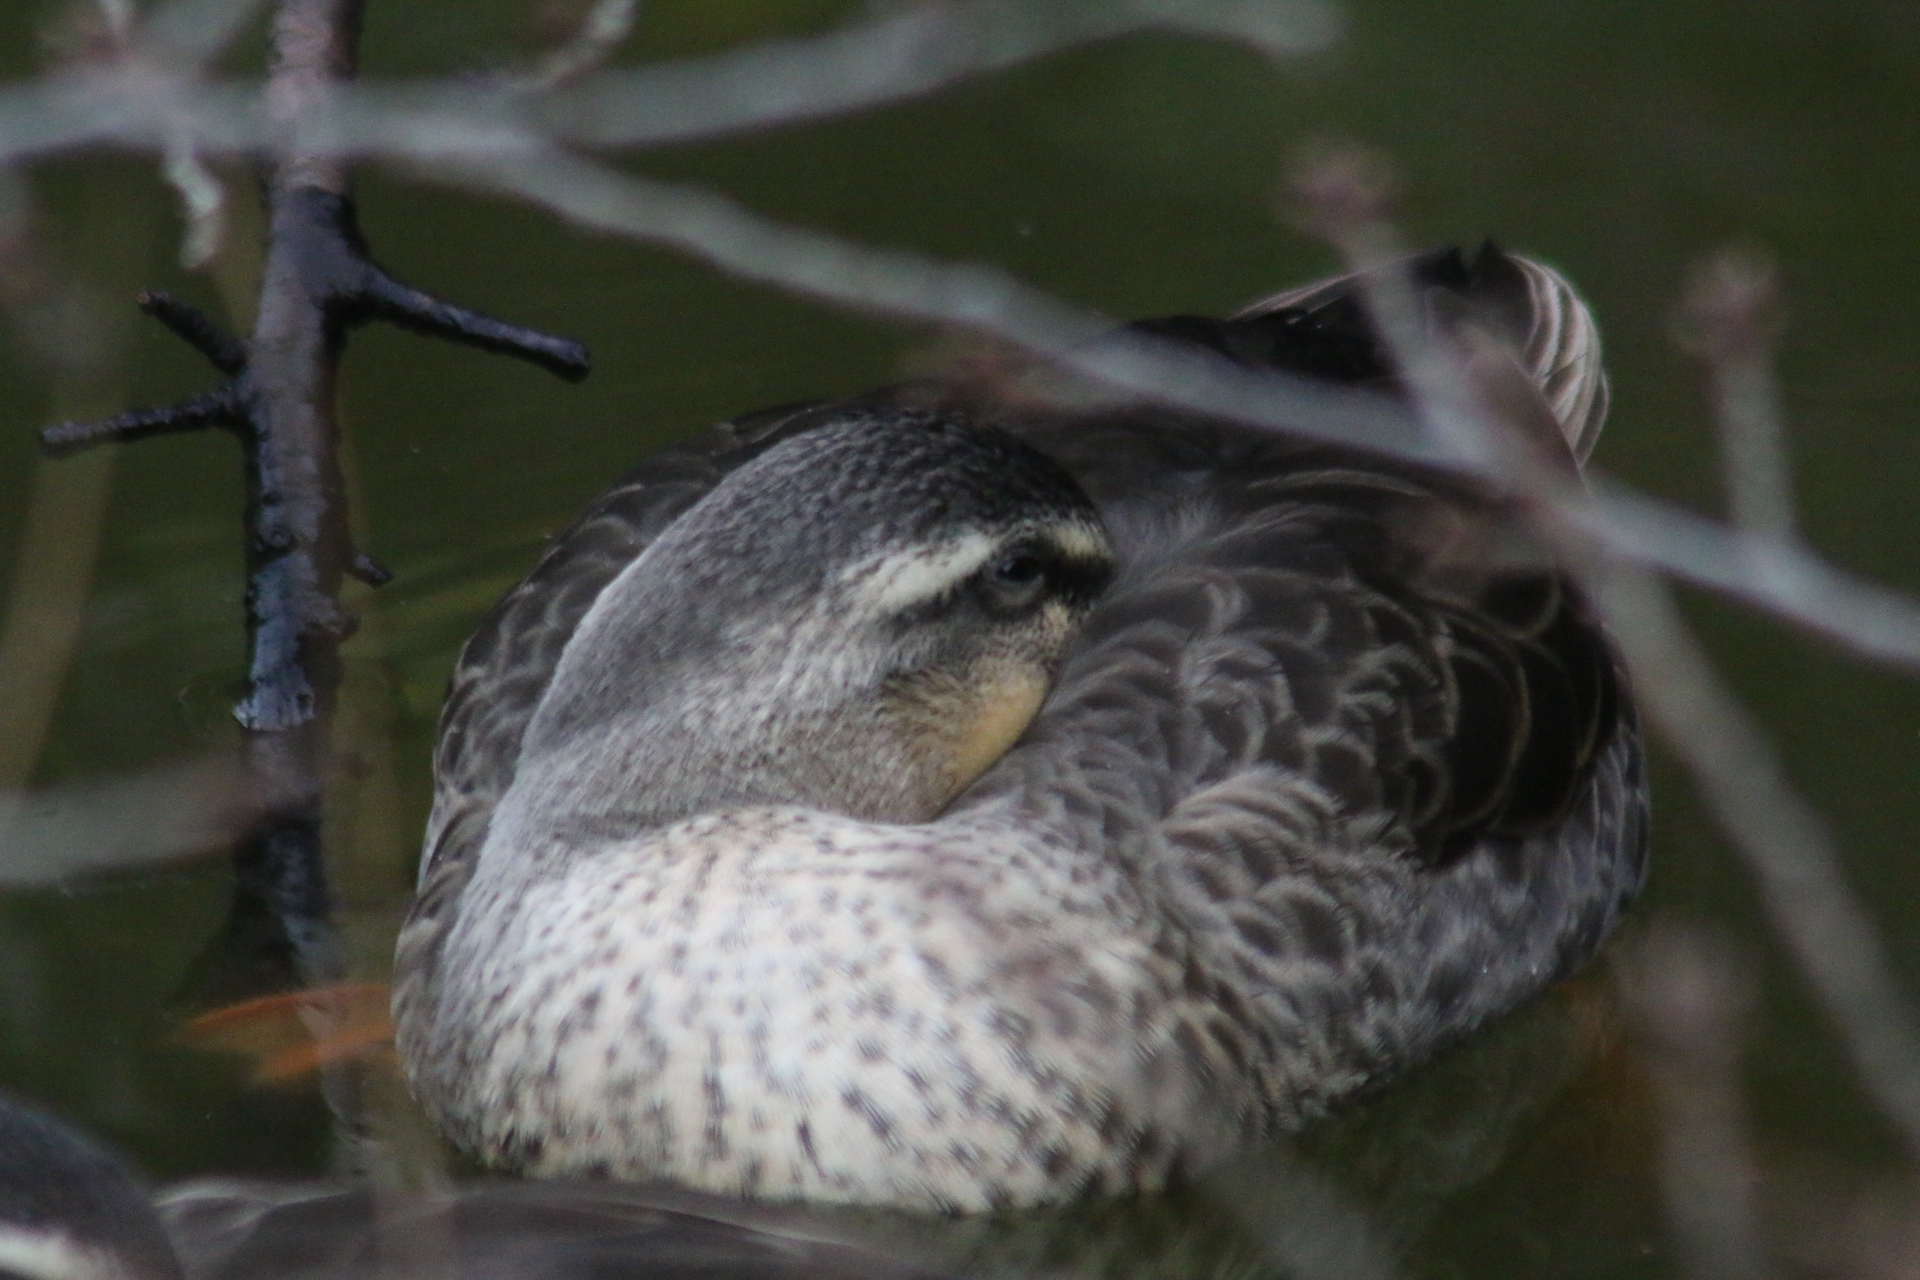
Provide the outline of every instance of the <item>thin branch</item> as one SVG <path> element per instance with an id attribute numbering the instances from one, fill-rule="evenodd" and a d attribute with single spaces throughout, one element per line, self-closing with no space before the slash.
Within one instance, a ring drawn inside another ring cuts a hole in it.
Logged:
<path id="1" fill-rule="evenodd" d="M 726 54 L 588 76 L 553 94 L 529 95 L 517 82 L 348 84 L 310 82 L 302 111 L 287 114 L 275 105 L 273 87 L 200 83 L 196 69 L 147 58 L 83 67 L 0 90 L 0 164 L 83 145 L 110 143 L 158 150 L 176 128 L 207 156 L 250 155 L 280 145 L 316 154 L 373 155 L 401 151 L 468 160 L 539 139 L 602 147 L 657 145 L 822 119 L 919 97 L 972 77 L 1012 67 L 1075 46 L 1153 29 L 1239 43 L 1270 55 L 1310 53 L 1328 47 L 1339 33 L 1335 16 L 1324 0 L 1137 0 L 1036 5 L 1006 0 L 937 0 L 826 35 L 763 44 Z"/>
<path id="2" fill-rule="evenodd" d="M 198 351 L 221 373 L 232 377 L 244 371 L 247 359 L 245 346 L 222 331 L 205 314 L 176 296 L 163 291 L 146 291 L 137 300 L 142 313 L 157 320 Z"/>
<path id="3" fill-rule="evenodd" d="M 1828 1014 L 1833 1018 L 1868 1090 L 1902 1134 L 1911 1153 L 1920 1158 L 1920 1025 L 1894 980 L 1873 925 L 1847 886 L 1837 851 L 1824 823 L 1794 790 L 1760 729 L 1719 679 L 1676 611 L 1668 589 L 1649 573 L 1618 565 L 1598 577 L 1596 598 L 1634 677 L 1637 696 L 1691 771 L 1706 802 L 1755 873 L 1770 915 Z"/>
<path id="4" fill-rule="evenodd" d="M 21 794 L 0 793 L 0 812 L 11 812 L 13 821 L 0 836 L 0 889 L 61 886 L 85 875 L 128 870 L 228 845 L 273 811 L 281 798 L 268 794 L 235 755 L 223 754 L 118 777 Z"/>
<path id="5" fill-rule="evenodd" d="M 1773 372 L 1773 350 L 1779 330 L 1777 287 L 1772 263 L 1757 251 L 1735 249 L 1713 256 L 1696 271 L 1685 300 L 1683 342 L 1701 356 L 1710 377 L 1733 525 L 1785 542 L 1794 538 L 1793 496 L 1780 399 Z"/>
<path id="6" fill-rule="evenodd" d="M 203 266 L 216 255 L 224 238 L 226 197 L 223 186 L 192 146 L 182 138 L 162 150 L 162 173 L 180 195 L 187 228 L 180 255 L 181 265 L 190 270 Z"/>
<path id="7" fill-rule="evenodd" d="M 1163 30 L 1240 43 L 1274 56 L 1323 51 L 1337 38 L 1339 27 L 1331 7 L 1316 0 L 1215 0 L 1024 3 L 1018 0 L 934 1 L 843 30 L 806 38 L 776 41 L 712 57 L 599 75 L 554 96 L 539 112 L 539 132 L 549 139 L 593 147 L 655 145 L 813 120 L 924 96 L 961 81 L 1043 58 L 1060 50 L 1146 30 Z"/>
<path id="8" fill-rule="evenodd" d="M 523 86 L 524 92 L 546 93 L 578 78 L 603 63 L 631 33 L 638 15 L 639 0 L 595 0 L 573 37 L 542 59 Z"/>
<path id="9" fill-rule="evenodd" d="M 322 856 L 321 819 L 328 722 L 339 680 L 338 646 L 354 625 L 337 598 L 345 576 L 378 583 L 391 575 L 350 544 L 334 419 L 334 378 L 348 329 L 378 317 L 493 351 L 521 356 L 572 379 L 586 372 L 586 351 L 576 344 L 464 311 L 397 282 L 373 263 L 354 216 L 344 156 L 303 146 L 300 122 L 353 68 L 360 0 L 279 0 L 273 32 L 273 65 L 263 100 L 276 142 L 268 187 L 269 239 L 257 321 L 249 342 L 240 343 L 187 303 L 162 293 L 144 296 L 141 308 L 199 350 L 227 377 L 217 388 L 169 408 L 124 413 L 100 422 L 63 424 L 42 434 L 49 449 L 61 453 L 99 442 L 219 425 L 239 433 L 247 456 L 249 689 L 234 713 L 243 726 L 255 794 L 273 797 L 272 813 L 234 852 L 237 886 L 227 941 L 213 962 L 226 986 L 332 981 L 341 968 Z M 218 190 L 177 110 L 170 110 L 162 151 L 202 241 L 221 205 Z M 169 11 L 210 43 L 237 22 L 245 7 L 225 0 L 187 0 Z M 169 103 L 183 80 L 161 76 L 148 90 Z M 122 71 L 136 81 L 144 64 L 129 52 Z"/>
<path id="10" fill-rule="evenodd" d="M 1642 941 L 1625 966 L 1628 998 L 1646 1048 L 1643 1056 L 1660 1104 L 1659 1165 L 1667 1211 L 1694 1280 L 1768 1280 L 1777 1275 L 1763 1245 L 1755 1194 L 1758 1177 L 1745 1122 L 1739 1064 L 1745 999 L 1727 948 L 1697 931 L 1666 926 Z"/>
<path id="11" fill-rule="evenodd" d="M 1803 546 L 1731 529 L 1601 477 L 1588 504 L 1563 510 L 1564 517 L 1615 555 L 1764 609 L 1862 657 L 1920 672 L 1920 602 L 1905 594 L 1862 580 L 1829 564 Z"/>
<path id="12" fill-rule="evenodd" d="M 1062 356 L 1106 323 L 1017 286 L 1000 273 L 881 253 L 762 220 L 715 195 L 629 178 L 545 148 L 525 120 L 526 99 L 503 91 L 363 89 L 324 95 L 299 127 L 304 146 L 369 150 L 456 172 L 471 185 L 512 192 L 591 225 L 674 245 L 741 275 L 869 309 L 975 327 L 1045 355 Z M 1007 5 L 928 6 L 810 41 L 779 42 L 716 58 L 596 76 L 568 91 L 581 104 L 604 94 L 601 107 L 548 104 L 541 122 L 558 137 L 586 119 L 606 122 L 577 136 L 619 143 L 654 141 L 868 106 L 1000 65 L 995 57 L 1037 56 L 1078 40 L 1164 21 L 1198 32 L 1305 42 L 1317 29 L 1313 11 L 1221 4 L 1160 20 L 1145 5 L 1033 28 L 1014 28 Z M 1920 605 L 1840 573 L 1793 545 L 1730 532 L 1611 485 L 1580 518 L 1612 551 L 1766 608 L 1875 659 L 1920 668 Z M 155 99 L 187 102 L 210 154 L 257 145 L 262 135 L 244 96 L 145 82 L 142 90 L 68 79 L 34 86 L 21 101 L 0 94 L 0 152 L 126 130 L 125 140 L 159 144 L 149 133 Z M 1103 353 L 1074 359 L 1077 369 L 1183 407 L 1287 425 L 1323 419 L 1339 439 L 1434 460 L 1441 446 L 1393 411 L 1314 408 L 1273 385 L 1218 387 L 1194 378 L 1177 360 Z M 946 71 L 928 80 L 926 41 L 955 22 L 975 24 L 971 61 L 944 54 Z M 31 115 L 56 99 L 75 120 L 71 136 L 36 128 Z M 810 71 L 811 57 L 878 67 L 872 81 Z M 1460 415 L 1445 410 L 1435 416 L 1442 435 L 1461 424 Z M 663 133 L 623 132 L 626 118 Z M 1281 27 L 1261 33 L 1261 14 Z"/>
<path id="13" fill-rule="evenodd" d="M 1449 350 L 1413 322 L 1412 301 L 1376 284 L 1370 300 L 1382 338 L 1428 422 L 1444 414 L 1466 415 L 1446 436 L 1482 461 L 1481 470 L 1528 502 L 1533 522 L 1569 568 L 1581 577 L 1620 649 L 1639 700 L 1689 766 L 1709 804 L 1756 875 L 1771 915 L 1824 1006 L 1836 1021 L 1868 1089 L 1920 1158 L 1920 1028 L 1891 974 L 1873 927 L 1847 887 L 1837 852 L 1817 814 L 1792 790 L 1763 733 L 1724 687 L 1673 607 L 1667 586 L 1646 569 L 1596 553 L 1619 553 L 1611 523 L 1588 500 L 1585 490 L 1538 466 L 1527 451 L 1492 447 L 1526 434 L 1474 399 L 1470 369 L 1435 370 Z M 1340 246 L 1358 255 L 1392 240 L 1379 202 L 1328 190 L 1316 211 Z M 1740 534 L 1743 551 L 1761 543 L 1776 551 L 1788 544 Z M 1648 562 L 1665 567 L 1665 548 L 1646 547 Z M 1442 375 L 1453 384 L 1428 401 Z"/>
<path id="14" fill-rule="evenodd" d="M 322 316 L 331 342 L 346 328 L 375 318 L 476 348 L 527 360 L 571 382 L 584 378 L 591 364 L 583 344 L 501 321 L 441 301 L 397 281 L 371 262 L 350 201 L 325 191 L 301 187 L 285 195 L 285 225 L 298 231 L 297 266 L 305 296 Z M 52 453 L 64 454 L 109 441 L 124 442 L 159 434 L 226 425 L 258 436 L 257 382 L 249 367 L 246 346 L 227 335 L 202 312 L 170 294 L 151 292 L 141 295 L 140 307 L 197 349 L 230 378 L 218 388 L 165 408 L 132 411 L 99 421 L 58 424 L 41 431 L 42 444 Z M 385 571 L 366 570 L 371 579 Z"/>
<path id="15" fill-rule="evenodd" d="M 682 249 L 742 278 L 773 284 L 854 308 L 972 329 L 1009 341 L 1105 388 L 1208 413 L 1290 429 L 1305 421 L 1326 438 L 1444 463 L 1411 415 L 1389 398 L 1358 396 L 1300 378 L 1221 368 L 1181 345 L 1140 335 L 1113 335 L 1113 320 L 1063 304 L 993 267 L 938 262 L 911 253 L 871 248 L 832 235 L 765 219 L 710 191 L 638 178 L 557 150 L 498 156 L 485 165 L 432 170 L 476 188 L 513 194 L 588 226 Z"/>
<path id="16" fill-rule="evenodd" d="M 1425 430 L 1437 441 L 1442 454 L 1474 471 L 1492 476 L 1511 463 L 1478 407 L 1471 401 L 1467 380 L 1461 377 L 1459 353 L 1424 338 L 1422 312 L 1410 278 L 1404 271 L 1383 269 L 1409 256 L 1385 213 L 1394 180 L 1383 158 L 1356 147 L 1343 146 L 1310 155 L 1298 171 L 1295 189 L 1308 215 L 1309 227 L 1339 250 L 1355 274 L 1368 315 L 1387 350 L 1393 353 Z"/>
<path id="17" fill-rule="evenodd" d="M 249 412 L 246 387 L 232 380 L 213 390 L 164 408 L 128 411 L 103 420 L 63 423 L 44 428 L 41 433 L 42 446 L 50 456 L 65 456 L 101 443 L 134 441 L 157 435 L 199 430 L 215 426 L 237 428 L 246 425 Z"/>
<path id="18" fill-rule="evenodd" d="M 680 248 L 730 273 L 864 310 L 970 328 L 1010 342 L 1097 382 L 1182 408 L 1299 432 L 1432 463 L 1472 469 L 1441 454 L 1433 434 L 1396 402 L 1364 400 L 1295 378 L 1215 368 L 1198 377 L 1189 352 L 1144 338 L 1088 345 L 1112 326 L 1108 318 L 1073 309 L 993 268 L 937 262 L 906 253 L 874 248 L 763 218 L 712 192 L 635 177 L 566 153 L 497 154 L 489 164 L 427 170 L 470 186 L 512 194 L 589 227 Z M 1800 545 L 1735 531 L 1603 479 L 1588 502 L 1563 508 L 1562 518 L 1613 554 L 1758 606 L 1874 660 L 1920 671 L 1920 602 L 1836 569 Z"/>

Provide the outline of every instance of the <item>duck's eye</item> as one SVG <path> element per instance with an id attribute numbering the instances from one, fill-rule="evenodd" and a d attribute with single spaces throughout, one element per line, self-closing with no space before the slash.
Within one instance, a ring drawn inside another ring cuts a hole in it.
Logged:
<path id="1" fill-rule="evenodd" d="M 981 584 L 990 603 L 999 609 L 1017 609 L 1031 604 L 1039 597 L 1046 584 L 1046 568 L 1040 557 L 1028 551 L 1014 551 L 1005 555 L 988 567 Z"/>

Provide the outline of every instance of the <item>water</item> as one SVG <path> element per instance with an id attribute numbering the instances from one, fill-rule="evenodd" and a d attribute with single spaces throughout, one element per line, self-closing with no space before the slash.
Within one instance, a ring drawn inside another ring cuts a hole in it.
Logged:
<path id="1" fill-rule="evenodd" d="M 1280 169 L 1308 141 L 1351 136 L 1385 149 L 1400 170 L 1402 229 L 1416 245 L 1493 237 L 1561 265 L 1595 304 L 1608 342 L 1616 406 L 1597 458 L 1609 473 L 1699 509 L 1717 505 L 1714 452 L 1698 371 L 1670 339 L 1670 317 L 1690 261 L 1734 238 L 1776 253 L 1790 304 L 1782 364 L 1802 521 L 1814 545 L 1862 575 L 1920 590 L 1920 539 L 1912 536 L 1920 395 L 1920 188 L 1920 21 L 1901 0 L 1564 0 L 1530 5 L 1350 3 L 1348 39 L 1334 52 L 1276 69 L 1243 51 L 1154 36 L 1083 50 L 883 113 L 644 156 L 640 171 L 718 186 L 757 210 L 866 241 L 1004 266 L 1033 285 L 1116 316 L 1219 311 L 1329 269 L 1332 256 L 1273 210 Z M 574 388 L 527 367 L 376 328 L 355 338 L 342 382 L 363 545 L 398 574 L 385 590 L 357 593 L 335 854 L 348 939 L 359 969 L 376 973 L 411 875 L 438 696 L 465 630 L 583 501 L 638 456 L 701 424 L 768 402 L 854 391 L 897 376 L 933 336 L 733 281 L 670 253 L 573 230 L 539 213 L 376 169 L 362 176 L 362 219 L 384 264 L 445 297 L 588 342 L 596 373 Z M 1652 1166 L 1658 1117 L 1631 1051 L 1605 1037 L 1607 997 L 1592 984 L 1537 1010 L 1308 1144 L 1312 1189 L 1262 1168 L 1278 1201 L 1308 1203 L 1328 1185 L 1420 1275 L 1655 1277 L 1679 1274 Z M 238 1064 L 176 1043 L 196 961 L 221 928 L 229 874 L 214 855 L 0 897 L 0 1084 L 56 1105 L 128 1150 L 158 1178 L 235 1168 L 301 1174 L 326 1168 L 326 1113 L 309 1088 L 251 1088 Z M 0 763 L 49 788 L 124 775 L 217 750 L 242 673 L 238 451 L 224 436 L 148 440 L 106 461 L 67 461 L 54 506 L 72 517 L 113 469 L 96 572 L 80 575 L 86 520 L 56 538 L 51 572 L 84 584 L 79 631 L 44 737 L 8 724 Z M 140 287 L 169 287 L 220 312 L 222 287 L 178 268 L 175 203 L 145 160 L 96 153 L 40 164 L 29 175 L 45 281 L 0 340 L 0 567 L 17 562 L 37 467 L 30 432 L 47 420 L 172 399 L 208 385 L 209 371 L 126 304 Z M 1656 767 L 1655 878 L 1637 921 L 1708 920 L 1730 937 L 1756 992 L 1741 1077 L 1768 1204 L 1817 1188 L 1838 1222 L 1863 1188 L 1894 1186 L 1891 1220 L 1912 1223 L 1892 1133 L 1861 1095 L 1830 1026 L 1782 956 L 1743 868 L 1665 760 Z M 1901 978 L 1920 992 L 1919 688 L 1734 606 L 1693 598 L 1693 617 L 1836 832 Z M 452 72 L 513 59 L 541 36 L 520 0 L 371 0 L 364 56 L 370 73 Z M 757 36 L 820 29 L 844 10 L 808 0 L 657 0 L 627 57 L 698 53 Z M 1213 1260 L 1219 1205 L 1202 1197 L 1120 1214 Z M 0 68 L 28 75 L 59 5 L 36 0 L 0 12 Z M 1811 1250 L 1811 1230 L 1772 1214 L 1788 1246 Z M 1098 1249 L 1067 1242 L 1051 1261 L 1090 1264 Z M 1252 1213 L 1281 1237 L 1285 1212 Z"/>

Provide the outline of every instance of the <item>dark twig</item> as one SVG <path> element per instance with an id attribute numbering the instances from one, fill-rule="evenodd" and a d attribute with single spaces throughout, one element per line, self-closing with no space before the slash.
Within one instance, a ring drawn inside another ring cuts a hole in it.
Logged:
<path id="1" fill-rule="evenodd" d="M 159 321 L 176 335 L 197 349 L 221 373 L 233 378 L 245 370 L 247 355 L 245 345 L 228 335 L 200 310 L 171 294 L 161 291 L 148 291 L 139 295 L 138 304 L 142 313 Z"/>
<path id="2" fill-rule="evenodd" d="M 385 585 L 393 579 L 394 573 L 363 552 L 356 552 L 353 561 L 347 566 L 347 572 L 356 579 L 370 586 L 377 587 Z"/>
<path id="3" fill-rule="evenodd" d="M 319 188 L 299 186 L 276 198 L 277 242 L 284 242 L 302 297 L 324 317 L 322 341 L 336 356 L 348 329 L 374 319 L 490 352 L 522 358 L 570 382 L 585 378 L 591 365 L 583 344 L 501 321 L 442 301 L 398 281 L 371 261 L 349 197 Z M 64 454 L 99 443 L 218 425 L 259 432 L 247 346 L 225 333 L 199 309 L 170 294 L 156 291 L 141 294 L 139 307 L 197 350 L 230 379 L 217 389 L 164 408 L 132 411 L 99 421 L 59 424 L 42 430 L 42 443 L 51 453 Z"/>
<path id="4" fill-rule="evenodd" d="M 61 424 L 42 432 L 44 447 L 59 454 L 101 443 L 218 425 L 239 435 L 247 456 L 249 687 L 235 714 L 247 731 L 249 766 L 261 789 L 279 802 L 236 852 L 237 890 L 228 936 L 207 983 L 226 994 L 338 978 L 340 963 L 330 924 L 320 818 L 328 715 L 339 683 L 338 647 L 355 623 L 337 601 L 347 575 L 378 586 L 393 575 L 351 545 L 346 523 L 333 408 L 336 369 L 350 329 L 373 318 L 531 362 L 572 381 L 586 375 L 589 357 L 581 345 L 465 311 L 398 282 L 373 263 L 357 223 L 344 161 L 334 155 L 298 151 L 289 140 L 275 152 L 267 186 L 269 237 L 257 324 L 246 343 L 231 337 L 198 309 L 164 292 L 142 295 L 140 307 L 200 352 L 227 378 L 218 388 L 169 407 L 129 412 L 98 422 Z M 269 115 L 285 140 L 297 139 L 302 118 L 337 83 L 352 77 L 362 0 L 278 0 L 266 101 Z"/>
<path id="5" fill-rule="evenodd" d="M 234 379 L 211 391 L 164 408 L 128 411 L 103 420 L 57 424 L 41 430 L 42 447 L 51 455 L 64 456 L 106 441 L 129 441 L 160 434 L 188 431 L 216 426 L 238 428 L 245 426 L 249 412 L 245 402 L 246 389 L 243 383 Z"/>

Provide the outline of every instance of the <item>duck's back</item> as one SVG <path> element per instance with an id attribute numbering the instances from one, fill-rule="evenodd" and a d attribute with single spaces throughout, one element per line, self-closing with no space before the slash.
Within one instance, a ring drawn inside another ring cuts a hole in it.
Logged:
<path id="1" fill-rule="evenodd" d="M 1268 1121 L 1288 1125 L 1516 1004 L 1590 959 L 1644 880 L 1647 804 L 1639 730 L 1607 639 L 1578 592 L 1508 503 L 1456 476 L 1304 439 L 1140 408 L 1095 415 L 1016 410 L 999 420 L 1069 467 L 1103 511 L 1121 566 L 1028 736 L 955 809 L 1057 794 L 1148 892 L 1206 1013 L 1192 1029 L 1196 1069 L 1251 1076 Z M 1590 450 L 1607 402 L 1596 338 L 1578 303 L 1551 272 L 1486 248 L 1475 262 L 1450 251 L 1416 261 L 1413 277 L 1428 307 L 1452 307 L 1508 343 L 1562 430 L 1569 460 Z M 1137 326 L 1248 364 L 1397 393 L 1351 285 L 1336 281 L 1232 321 L 1180 317 Z"/>

